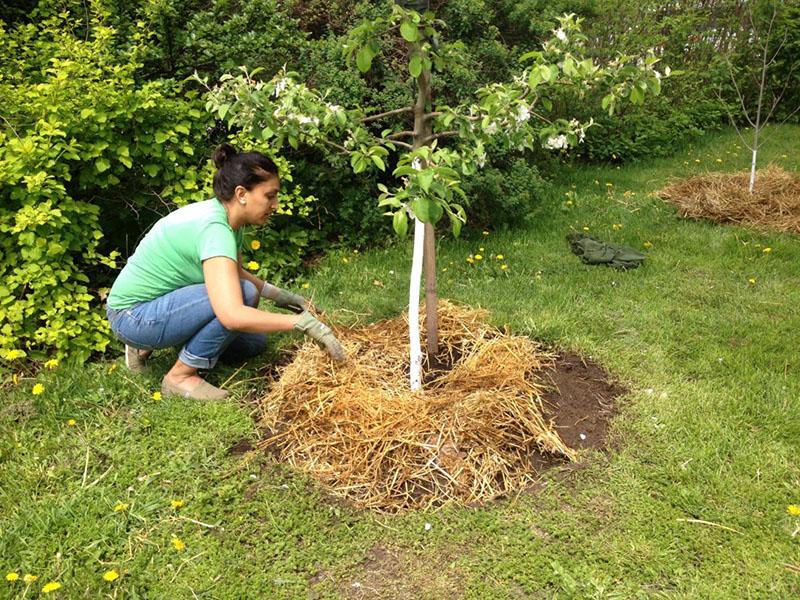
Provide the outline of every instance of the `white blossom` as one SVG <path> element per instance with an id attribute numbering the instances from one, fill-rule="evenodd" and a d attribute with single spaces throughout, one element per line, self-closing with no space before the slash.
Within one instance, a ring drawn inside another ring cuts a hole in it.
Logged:
<path id="1" fill-rule="evenodd" d="M 527 121 L 530 117 L 530 112 L 528 107 L 523 104 L 519 104 L 517 110 L 517 115 L 515 119 L 517 124 L 521 124 Z"/>
<path id="2" fill-rule="evenodd" d="M 567 138 L 565 134 L 561 134 L 557 136 L 552 136 L 548 138 L 546 142 L 545 147 L 549 149 L 562 149 L 568 147 Z"/>
<path id="3" fill-rule="evenodd" d="M 555 37 L 561 41 L 566 43 L 568 40 L 568 38 L 566 34 L 562 28 L 553 31 Z"/>
<path id="4" fill-rule="evenodd" d="M 489 123 L 489 124 L 485 129 L 485 133 L 489 135 L 492 135 L 498 132 L 498 127 L 496 122 L 493 121 Z"/>
<path id="5" fill-rule="evenodd" d="M 414 158 L 411 165 L 413 169 L 418 171 L 422 170 L 421 160 L 417 157 L 418 158 Z"/>
<path id="6" fill-rule="evenodd" d="M 288 78 L 282 78 L 277 81 L 275 85 L 274 96 L 277 98 L 286 88 L 289 82 Z"/>

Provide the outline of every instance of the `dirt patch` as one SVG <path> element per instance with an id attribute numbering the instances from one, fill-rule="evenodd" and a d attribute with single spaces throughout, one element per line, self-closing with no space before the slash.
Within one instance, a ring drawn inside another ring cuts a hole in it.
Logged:
<path id="1" fill-rule="evenodd" d="M 786 171 L 775 165 L 770 165 L 756 173 L 756 179 L 753 194 L 749 193 L 750 172 L 724 173 L 707 173 L 672 183 L 656 194 L 660 197 L 675 204 L 683 217 L 708 219 L 718 223 L 732 223 L 761 229 L 800 233 L 800 176 Z"/>
<path id="2" fill-rule="evenodd" d="M 410 552 L 391 547 L 376 545 L 368 552 L 367 556 L 354 575 L 349 577 L 338 586 L 338 591 L 343 597 L 355 600 L 381 599 L 390 598 L 397 600 L 415 600 L 420 599 L 443 600 L 463 598 L 463 585 L 462 576 L 453 564 L 455 557 L 441 555 L 432 561 L 427 555 L 424 560 Z"/>
<path id="3" fill-rule="evenodd" d="M 545 410 L 545 416 L 553 421 L 561 439 L 572 449 L 600 448 L 604 446 L 609 423 L 617 411 L 615 399 L 627 392 L 625 388 L 614 381 L 606 370 L 594 360 L 582 357 L 572 352 L 567 352 L 557 356 L 553 368 L 544 370 L 537 374 L 550 385 L 543 395 Z"/>

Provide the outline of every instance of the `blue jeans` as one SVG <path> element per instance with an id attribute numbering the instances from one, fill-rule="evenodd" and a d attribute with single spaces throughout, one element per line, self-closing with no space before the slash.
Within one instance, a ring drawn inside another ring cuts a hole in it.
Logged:
<path id="1" fill-rule="evenodd" d="M 188 366 L 200 369 L 212 369 L 220 358 L 226 361 L 245 360 L 261 352 L 266 346 L 266 334 L 243 333 L 226 329 L 216 317 L 212 309 L 205 284 L 196 284 L 181 288 L 149 301 L 124 309 L 106 308 L 108 320 L 115 335 L 127 345 L 141 349 L 155 349 L 180 346 L 179 359 Z M 251 306 L 257 306 L 260 296 L 255 285 L 245 280 L 240 280 L 244 302 Z"/>

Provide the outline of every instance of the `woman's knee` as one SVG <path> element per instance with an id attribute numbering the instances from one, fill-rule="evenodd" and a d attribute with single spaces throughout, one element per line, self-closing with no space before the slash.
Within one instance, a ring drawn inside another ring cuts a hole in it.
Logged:
<path id="1" fill-rule="evenodd" d="M 242 288 L 242 292 L 244 303 L 255 308 L 258 305 L 260 294 L 255 284 L 254 284 L 248 280 L 241 279 L 240 281 Z"/>

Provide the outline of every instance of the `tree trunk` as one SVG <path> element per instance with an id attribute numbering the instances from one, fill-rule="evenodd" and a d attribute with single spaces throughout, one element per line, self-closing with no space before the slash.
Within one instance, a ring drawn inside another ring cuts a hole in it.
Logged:
<path id="1" fill-rule="evenodd" d="M 412 390 L 418 390 L 421 386 L 421 352 L 418 316 L 420 279 L 423 261 L 425 276 L 427 345 L 428 356 L 434 355 L 438 348 L 438 331 L 435 250 L 435 231 L 432 224 L 423 224 L 415 217 L 414 244 L 409 299 L 410 370 L 410 385 Z M 413 149 L 419 149 L 431 133 L 431 123 L 425 118 L 426 108 L 431 99 L 430 84 L 430 72 L 426 70 L 417 78 L 418 89 L 417 98 L 414 108 L 414 122 Z"/>

